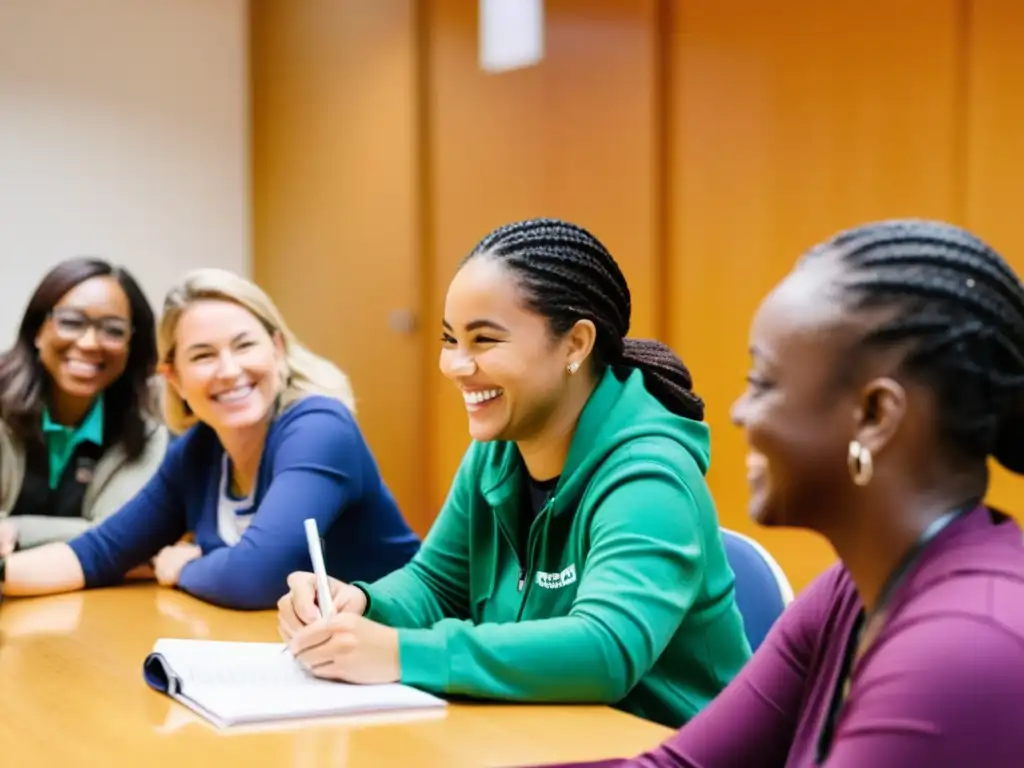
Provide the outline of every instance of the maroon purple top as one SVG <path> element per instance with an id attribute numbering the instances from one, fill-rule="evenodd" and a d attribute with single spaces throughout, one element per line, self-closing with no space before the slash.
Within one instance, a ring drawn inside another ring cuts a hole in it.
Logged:
<path id="1" fill-rule="evenodd" d="M 994 768 L 1024 767 L 1024 539 L 1016 521 L 981 507 L 954 521 L 929 544 L 892 596 L 884 629 L 853 670 L 848 698 L 839 713 L 830 750 L 823 764 L 817 762 L 818 742 L 862 605 L 846 569 L 837 564 L 813 582 L 784 613 L 757 652 L 728 687 L 696 717 L 656 749 L 635 758 L 572 765 L 599 768 L 725 768 L 753 766 L 760 768 L 902 768 L 914 766 L 982 766 Z"/>

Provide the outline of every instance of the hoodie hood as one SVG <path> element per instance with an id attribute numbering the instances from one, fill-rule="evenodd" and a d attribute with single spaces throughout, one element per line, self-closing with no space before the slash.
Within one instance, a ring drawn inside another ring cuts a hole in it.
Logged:
<path id="1" fill-rule="evenodd" d="M 552 513 L 556 515 L 575 509 L 591 478 L 604 461 L 619 449 L 636 440 L 650 438 L 669 439 L 681 445 L 692 458 L 701 475 L 706 474 L 710 461 L 710 431 L 707 423 L 694 421 L 670 412 L 646 389 L 642 371 L 636 368 L 608 367 L 589 398 L 578 421 L 566 462 L 551 500 Z M 482 466 L 480 489 L 488 502 L 496 506 L 516 492 L 522 465 L 518 449 L 514 443 L 506 442 L 495 446 L 494 461 Z"/>

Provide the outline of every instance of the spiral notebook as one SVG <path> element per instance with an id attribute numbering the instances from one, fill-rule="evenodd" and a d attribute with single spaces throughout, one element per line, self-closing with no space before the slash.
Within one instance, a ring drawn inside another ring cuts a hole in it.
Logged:
<path id="1" fill-rule="evenodd" d="M 266 724 L 280 721 L 344 715 L 441 709 L 447 706 L 447 701 L 402 684 L 355 685 L 319 679 L 304 671 L 279 643 L 230 642 L 164 638 L 157 641 L 144 663 L 144 676 L 147 684 L 189 708 L 220 728 L 242 725 Z"/>

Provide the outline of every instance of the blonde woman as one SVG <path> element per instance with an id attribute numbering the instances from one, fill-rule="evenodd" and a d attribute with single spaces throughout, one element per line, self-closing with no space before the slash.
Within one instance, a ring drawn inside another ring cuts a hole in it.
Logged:
<path id="1" fill-rule="evenodd" d="M 159 359 L 167 384 L 164 400 L 165 419 L 171 430 L 182 435 L 170 445 L 160 470 L 135 498 L 97 527 L 71 541 L 16 553 L 0 561 L 0 591 L 5 595 L 33 595 L 112 585 L 151 561 L 156 580 L 214 604 L 237 609 L 269 609 L 286 590 L 288 573 L 311 568 L 302 520 L 315 517 L 323 535 L 327 568 L 349 580 L 378 578 L 404 565 L 419 548 L 419 540 L 403 520 L 353 417 L 353 396 L 347 377 L 331 363 L 310 353 L 292 334 L 270 299 L 255 285 L 229 272 L 204 268 L 191 273 L 167 295 L 158 332 Z M 194 542 L 182 542 L 183 535 L 191 534 Z"/>

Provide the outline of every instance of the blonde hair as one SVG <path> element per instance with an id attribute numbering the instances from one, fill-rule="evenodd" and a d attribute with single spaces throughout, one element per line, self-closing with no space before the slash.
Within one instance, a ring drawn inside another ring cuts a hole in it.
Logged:
<path id="1" fill-rule="evenodd" d="M 307 349 L 288 327 L 278 309 L 268 295 L 253 283 L 227 270 L 204 267 L 190 272 L 166 295 L 157 334 L 159 360 L 166 365 L 174 365 L 176 329 L 182 316 L 194 302 L 202 300 L 220 300 L 234 303 L 249 311 L 266 329 L 271 336 L 278 335 L 283 343 L 285 364 L 280 402 L 282 409 L 306 396 L 316 394 L 335 398 L 355 413 L 354 395 L 349 379 L 337 366 Z M 195 423 L 195 417 L 174 388 L 166 386 L 163 398 L 164 419 L 169 429 L 177 433 L 183 432 Z"/>

